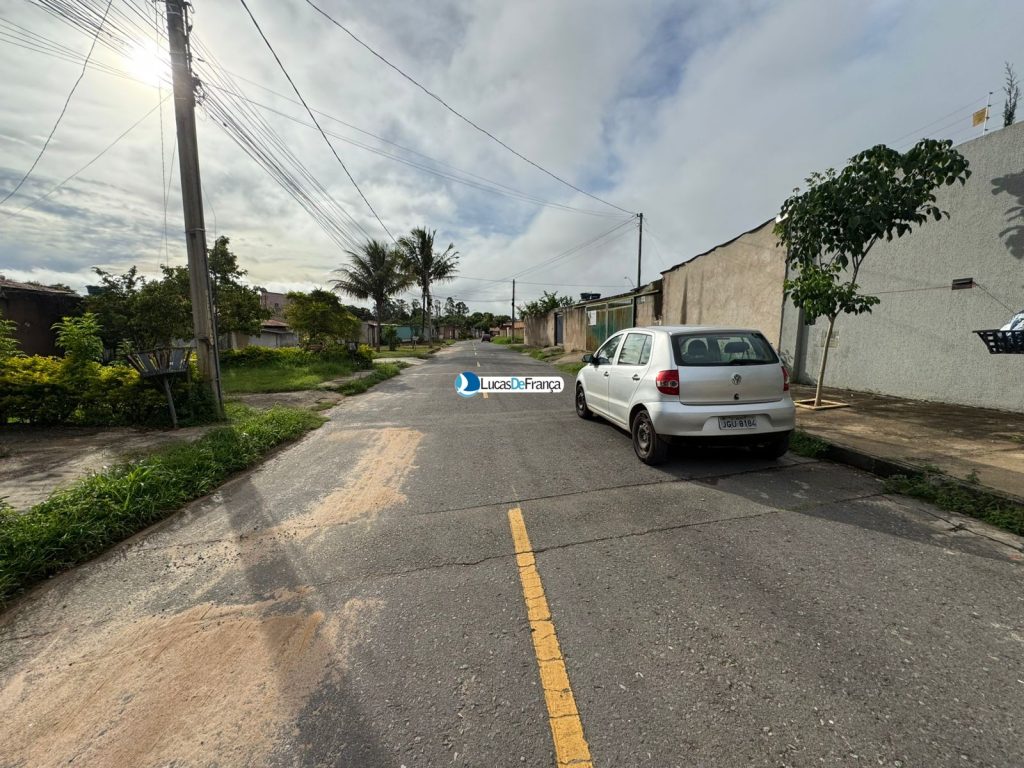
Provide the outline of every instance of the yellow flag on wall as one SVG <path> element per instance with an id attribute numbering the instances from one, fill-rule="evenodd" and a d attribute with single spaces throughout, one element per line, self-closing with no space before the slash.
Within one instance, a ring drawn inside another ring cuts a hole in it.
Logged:
<path id="1" fill-rule="evenodd" d="M 985 107 L 973 113 L 972 118 L 972 126 L 976 126 L 980 125 L 986 121 L 988 114 L 989 107 Z"/>

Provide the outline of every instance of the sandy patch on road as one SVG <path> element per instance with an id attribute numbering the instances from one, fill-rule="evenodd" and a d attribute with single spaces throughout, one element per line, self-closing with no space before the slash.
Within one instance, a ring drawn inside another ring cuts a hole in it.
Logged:
<path id="1" fill-rule="evenodd" d="M 51 645 L 34 666 L 14 673 L 0 691 L 0 717 L 6 733 L 0 748 L 0 764 L 42 766 L 76 764 L 101 767 L 185 765 L 243 766 L 264 764 L 279 738 L 295 731 L 295 722 L 309 696 L 328 675 L 344 674 L 353 648 L 378 607 L 375 601 L 350 600 L 337 616 L 325 618 L 321 611 L 286 610 L 299 593 L 286 593 L 274 599 L 249 605 L 223 606 L 205 603 L 173 616 L 160 615 L 86 635 L 69 634 L 64 650 Z M 74 647 L 74 657 L 64 654 Z"/>
<path id="2" fill-rule="evenodd" d="M 281 539 L 304 540 L 324 528 L 359 521 L 372 521 L 383 510 L 406 501 L 406 497 L 399 489 L 414 465 L 414 460 L 424 433 L 406 428 L 386 428 L 381 430 L 355 430 L 345 433 L 346 440 L 356 436 L 369 438 L 369 445 L 353 468 L 347 473 L 348 479 L 345 484 L 331 492 L 308 510 L 268 528 L 246 539 L 242 544 L 248 548 L 267 543 L 267 539 Z"/>

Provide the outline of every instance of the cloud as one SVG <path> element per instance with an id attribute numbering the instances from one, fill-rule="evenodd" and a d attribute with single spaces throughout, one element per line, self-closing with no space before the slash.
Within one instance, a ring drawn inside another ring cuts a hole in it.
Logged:
<path id="1" fill-rule="evenodd" d="M 969 108 L 1001 87 L 1003 60 L 1013 57 L 1024 16 L 1020 3 L 993 0 L 981 8 L 951 0 L 880 0 L 821 3 L 814 0 L 757 0 L 621 2 L 617 0 L 525 1 L 498 5 L 480 0 L 363 3 L 323 0 L 324 7 L 394 62 L 508 144 L 560 176 L 628 210 L 645 211 L 644 280 L 768 218 L 810 171 L 841 164 L 854 152 L 878 142 L 908 143 L 927 129 L 960 140 L 970 138 Z M 254 13 L 310 104 L 354 126 L 539 199 L 605 214 L 597 217 L 539 206 L 465 186 L 335 139 L 335 148 L 394 234 L 425 224 L 459 249 L 464 277 L 438 290 L 482 309 L 500 310 L 511 297 L 511 284 L 484 282 L 511 276 L 608 230 L 623 214 L 556 182 L 469 127 L 303 4 L 249 0 Z M 84 286 L 92 265 L 156 272 L 161 262 L 184 263 L 172 110 L 167 104 L 84 173 L 23 217 L 0 216 L 0 271 Z M 201 107 L 198 127 L 208 232 L 228 235 L 253 283 L 281 290 L 324 285 L 345 256 L 300 206 L 230 140 Z M 20 208 L 80 167 L 159 101 L 158 89 L 90 69 L 34 178 L 3 209 Z M 32 162 L 78 72 L 78 66 L 0 42 L 0 65 L 17 75 L 0 82 L 0 189 L 8 189 Z M 239 5 L 203 3 L 194 17 L 196 37 L 224 68 L 282 94 L 237 81 L 249 96 L 304 123 L 309 120 Z M 534 299 L 542 290 L 618 292 L 635 274 L 636 232 L 626 232 L 522 276 L 516 299 Z M 282 141 L 368 233 L 386 238 L 317 132 L 277 114 L 260 112 Z M 27 3 L 5 13 L 12 21 L 84 54 L 90 39 Z M 323 117 L 325 129 L 449 174 L 454 172 Z M 111 51 L 97 49 L 97 62 L 124 69 L 130 65 Z M 961 107 L 948 121 L 935 120 Z"/>

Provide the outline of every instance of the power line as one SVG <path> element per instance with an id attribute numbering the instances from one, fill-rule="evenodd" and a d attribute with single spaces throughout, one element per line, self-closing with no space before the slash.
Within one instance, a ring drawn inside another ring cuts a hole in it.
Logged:
<path id="1" fill-rule="evenodd" d="M 551 265 L 555 262 L 573 255 L 603 239 L 615 232 L 633 223 L 633 219 L 627 219 L 599 235 L 559 253 L 552 257 L 532 266 L 526 268 L 514 274 L 507 276 L 507 281 L 522 275 L 540 268 Z M 624 230 L 620 235 L 624 234 L 630 230 Z"/>
<path id="2" fill-rule="evenodd" d="M 458 111 L 439 96 L 417 81 L 364 42 L 346 27 L 328 14 L 310 0 L 305 0 L 307 4 L 340 29 L 377 58 L 425 93 L 443 106 L 450 112 L 477 130 L 482 133 L 525 162 L 568 187 L 584 195 L 631 216 L 633 212 L 620 207 L 582 189 L 531 160 Z"/>
<path id="3" fill-rule="evenodd" d="M 0 202 L 0 206 L 7 202 L 22 186 L 32 173 L 43 156 L 63 118 L 66 112 L 72 97 L 85 74 L 87 66 L 83 65 L 82 69 L 67 97 L 57 119 L 46 140 L 32 164 L 18 183 Z M 99 35 L 99 31 L 103 26 L 113 0 L 108 0 L 105 12 L 96 35 L 93 40 L 86 58 L 86 65 L 91 57 Z"/>
<path id="4" fill-rule="evenodd" d="M 975 106 L 981 100 L 977 98 L 967 104 L 919 128 L 913 130 L 907 133 L 891 142 L 892 145 L 896 145 L 904 141 L 917 135 L 919 131 L 927 130 L 936 124 Z"/>
<path id="5" fill-rule="evenodd" d="M 544 200 L 474 173 L 456 167 L 447 163 L 391 141 L 318 110 L 314 110 L 319 114 L 386 144 L 434 163 L 451 169 L 457 173 L 480 180 L 480 183 L 432 168 L 330 131 L 325 131 L 329 136 L 377 155 L 419 170 L 425 173 L 479 190 L 508 197 L 523 202 L 565 211 L 600 217 L 618 216 L 618 214 L 610 214 Z M 303 126 L 311 128 L 316 127 L 285 112 L 240 94 L 232 94 L 255 106 Z M 301 103 L 290 99 L 286 99 L 296 104 Z M 268 90 L 280 96 L 276 91 Z"/>
<path id="6" fill-rule="evenodd" d="M 256 20 L 248 6 L 245 0 L 240 0 L 241 4 L 246 11 L 264 42 L 270 51 L 282 72 L 293 89 L 330 149 L 332 153 L 367 206 L 384 230 L 393 241 L 398 242 L 384 223 L 362 191 L 357 183 L 334 148 L 331 142 L 317 120 L 315 115 L 308 105 Z"/>
<path id="7" fill-rule="evenodd" d="M 17 211 L 13 212 L 3 211 L 11 216 L 17 216 L 50 196 L 90 167 L 150 116 L 159 109 L 160 105 L 156 105 L 123 132 L 88 162 L 44 194 L 38 197 Z M 170 95 L 164 97 L 163 101 L 167 101 Z"/>

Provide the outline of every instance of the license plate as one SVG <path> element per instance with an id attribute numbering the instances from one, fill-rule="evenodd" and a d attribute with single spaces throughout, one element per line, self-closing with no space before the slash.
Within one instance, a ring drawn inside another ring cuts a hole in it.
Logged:
<path id="1" fill-rule="evenodd" d="M 757 416 L 750 416 L 748 417 L 719 417 L 719 426 L 721 430 L 757 429 Z"/>

